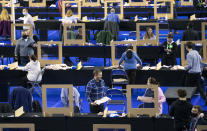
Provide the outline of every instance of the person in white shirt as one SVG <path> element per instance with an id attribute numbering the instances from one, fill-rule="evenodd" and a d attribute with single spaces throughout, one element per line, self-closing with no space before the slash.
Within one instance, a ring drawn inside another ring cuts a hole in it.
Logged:
<path id="1" fill-rule="evenodd" d="M 40 63 L 37 59 L 35 55 L 31 54 L 33 55 L 30 55 L 30 60 L 29 64 L 28 62 L 26 66 L 18 68 L 24 71 L 27 71 L 28 72 L 27 76 L 23 78 L 22 82 L 24 82 L 25 89 L 27 86 L 27 82 L 29 81 L 33 81 L 31 82 L 36 81 L 40 81 L 42 80 L 42 76 L 41 71 Z"/>
<path id="2" fill-rule="evenodd" d="M 23 23 L 26 24 L 32 24 L 34 29 L 35 24 L 34 26 L 34 23 L 33 18 L 28 12 L 28 8 L 27 10 L 26 8 L 22 10 L 22 14 L 24 15 L 23 19 Z M 23 29 L 26 30 L 30 30 L 30 27 L 28 26 L 24 26 Z"/>

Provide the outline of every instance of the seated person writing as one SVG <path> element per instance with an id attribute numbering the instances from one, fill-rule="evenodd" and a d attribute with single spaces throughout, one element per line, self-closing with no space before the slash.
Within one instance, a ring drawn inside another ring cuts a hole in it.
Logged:
<path id="1" fill-rule="evenodd" d="M 145 96 L 139 96 L 138 95 L 137 100 L 145 103 L 142 105 L 144 109 L 145 108 L 154 108 L 154 104 L 152 98 L 154 98 L 154 91 L 150 89 L 146 89 L 146 91 L 144 95 Z M 165 97 L 161 88 L 159 86 L 158 88 L 158 98 L 159 110 L 159 114 L 162 114 L 162 107 L 163 109 L 162 102 L 163 104 L 166 100 L 166 97 Z M 151 77 L 149 79 L 148 77 L 147 85 L 159 85 L 159 84 L 156 80 L 155 78 Z"/>

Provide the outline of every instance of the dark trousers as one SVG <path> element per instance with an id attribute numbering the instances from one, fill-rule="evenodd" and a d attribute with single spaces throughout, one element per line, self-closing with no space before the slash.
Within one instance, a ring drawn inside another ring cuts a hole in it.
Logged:
<path id="1" fill-rule="evenodd" d="M 136 69 L 132 69 L 130 70 L 126 70 L 127 75 L 129 83 L 130 84 L 135 84 L 136 78 Z"/>
<path id="2" fill-rule="evenodd" d="M 29 61 L 29 56 L 20 56 L 20 62 L 19 60 L 20 64 L 18 65 L 25 66 Z"/>
<path id="3" fill-rule="evenodd" d="M 205 101 L 206 101 L 206 97 L 204 92 L 201 86 L 201 74 L 199 73 L 188 73 L 186 78 L 185 85 L 185 86 L 190 87 L 197 87 L 196 91 L 197 89 L 199 91 L 201 96 L 202 96 Z"/>
<path id="4" fill-rule="evenodd" d="M 164 65 L 169 66 L 173 66 L 177 64 L 176 58 L 173 56 L 164 55 L 162 58 L 162 63 L 161 61 L 162 67 Z"/>
<path id="5" fill-rule="evenodd" d="M 105 111 L 104 110 L 104 104 L 98 105 L 91 105 L 90 103 L 90 112 L 93 113 L 97 113 Z"/>
<path id="6" fill-rule="evenodd" d="M 187 131 L 188 128 L 189 130 L 189 124 L 185 124 L 182 122 L 178 123 L 180 122 L 177 122 L 175 123 L 176 131 Z"/>
<path id="7" fill-rule="evenodd" d="M 21 82 L 20 83 L 24 88 L 28 88 L 28 84 L 27 84 L 29 80 L 28 79 L 26 75 L 25 77 L 21 78 Z"/>

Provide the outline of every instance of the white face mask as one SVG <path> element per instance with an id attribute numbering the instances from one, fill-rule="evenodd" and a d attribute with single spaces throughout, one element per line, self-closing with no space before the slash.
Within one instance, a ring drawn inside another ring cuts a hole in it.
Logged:
<path id="1" fill-rule="evenodd" d="M 23 14 L 25 17 L 27 13 L 25 12 L 23 12 Z"/>

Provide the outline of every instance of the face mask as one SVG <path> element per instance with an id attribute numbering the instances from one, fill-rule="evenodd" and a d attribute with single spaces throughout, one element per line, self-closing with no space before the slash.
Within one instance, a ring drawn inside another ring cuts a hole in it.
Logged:
<path id="1" fill-rule="evenodd" d="M 22 38 L 25 39 L 29 36 L 27 35 L 23 35 Z"/>
<path id="2" fill-rule="evenodd" d="M 26 12 L 23 12 L 24 17 L 26 14 Z"/>
<path id="3" fill-rule="evenodd" d="M 199 116 L 195 113 L 190 114 L 193 116 L 191 117 L 195 117 Z"/>

